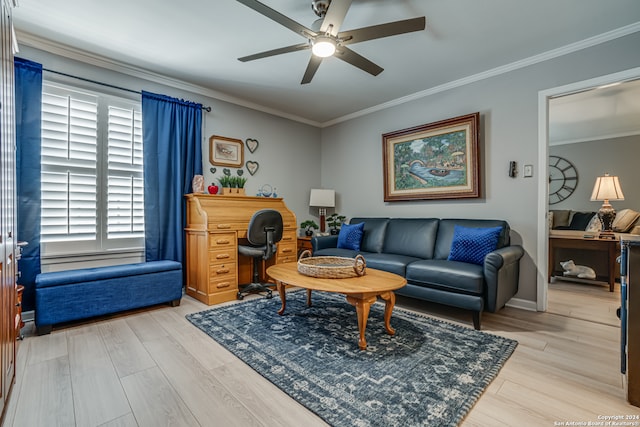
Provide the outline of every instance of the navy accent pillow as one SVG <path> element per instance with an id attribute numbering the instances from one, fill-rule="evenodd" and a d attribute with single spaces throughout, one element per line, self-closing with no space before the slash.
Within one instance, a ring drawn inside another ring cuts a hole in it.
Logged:
<path id="1" fill-rule="evenodd" d="M 365 223 L 364 222 L 352 225 L 348 224 L 343 224 L 340 229 L 338 237 L 337 248 L 348 249 L 359 251 L 363 235 L 363 231 Z"/>
<path id="2" fill-rule="evenodd" d="M 454 228 L 454 234 L 449 255 L 448 260 L 465 262 L 479 265 L 483 265 L 485 256 L 496 249 L 499 237 L 503 227 L 479 228 L 473 228 L 455 225 Z"/>
<path id="3" fill-rule="evenodd" d="M 573 230 L 582 230 L 584 231 L 595 214 L 594 212 L 575 212 L 572 219 L 568 229 Z"/>

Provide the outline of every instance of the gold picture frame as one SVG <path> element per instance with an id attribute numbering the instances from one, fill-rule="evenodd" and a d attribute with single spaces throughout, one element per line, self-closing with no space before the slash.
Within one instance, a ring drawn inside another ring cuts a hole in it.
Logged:
<path id="1" fill-rule="evenodd" d="M 475 198 L 480 197 L 479 146 L 479 112 L 388 133 L 382 135 L 383 149 L 384 202 L 394 201 Z"/>
<path id="2" fill-rule="evenodd" d="M 241 140 L 216 135 L 212 135 L 209 139 L 209 155 L 211 165 L 234 167 L 237 168 L 242 168 L 244 164 L 243 154 L 244 144 Z"/>

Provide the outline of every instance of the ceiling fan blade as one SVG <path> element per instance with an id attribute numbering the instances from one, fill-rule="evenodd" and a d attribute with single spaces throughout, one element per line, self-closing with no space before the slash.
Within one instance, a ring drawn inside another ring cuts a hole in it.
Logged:
<path id="1" fill-rule="evenodd" d="M 263 58 L 292 52 L 309 49 L 310 47 L 309 43 L 301 43 L 301 44 L 275 49 L 243 57 L 237 59 L 242 62 L 246 62 Z"/>
<path id="2" fill-rule="evenodd" d="M 426 26 L 426 21 L 425 17 L 421 17 L 398 21 L 351 30 L 345 31 L 338 34 L 338 38 L 342 40 L 341 44 L 346 45 L 359 42 L 386 37 L 412 32 L 424 30 Z"/>
<path id="3" fill-rule="evenodd" d="M 324 34 L 329 31 L 332 36 L 336 36 L 337 35 L 346 15 L 348 10 L 351 6 L 352 0 L 332 0 L 330 5 L 327 10 L 326 14 L 320 28 L 320 32 Z"/>
<path id="4" fill-rule="evenodd" d="M 367 59 L 353 51 L 341 45 L 333 56 L 344 61 L 352 65 L 357 67 L 366 72 L 375 76 L 381 73 L 384 69 L 376 64 Z"/>
<path id="5" fill-rule="evenodd" d="M 317 33 L 271 8 L 255 0 L 236 0 L 240 3 L 271 19 L 276 22 L 293 31 L 306 37 L 315 36 Z"/>
<path id="6" fill-rule="evenodd" d="M 323 58 L 319 57 L 315 55 L 311 55 L 310 61 L 309 62 L 302 80 L 300 84 L 306 84 L 310 82 L 314 76 L 317 70 L 321 63 Z"/>

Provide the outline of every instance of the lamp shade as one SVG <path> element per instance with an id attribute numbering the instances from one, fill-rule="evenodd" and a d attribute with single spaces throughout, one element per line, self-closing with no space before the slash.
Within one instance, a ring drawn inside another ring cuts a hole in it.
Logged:
<path id="1" fill-rule="evenodd" d="M 310 200 L 309 205 L 316 207 L 335 207 L 335 190 L 327 189 L 311 189 L 310 196 Z"/>
<path id="2" fill-rule="evenodd" d="M 622 192 L 618 176 L 609 176 L 609 174 L 605 174 L 604 176 L 597 177 L 590 200 L 593 201 L 620 200 L 624 200 L 624 196 Z"/>

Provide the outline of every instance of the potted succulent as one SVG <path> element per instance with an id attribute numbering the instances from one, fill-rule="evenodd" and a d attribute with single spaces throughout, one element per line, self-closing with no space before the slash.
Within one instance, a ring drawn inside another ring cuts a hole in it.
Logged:
<path id="1" fill-rule="evenodd" d="M 300 224 L 301 228 L 305 230 L 305 235 L 308 236 L 312 236 L 313 234 L 313 230 L 318 229 L 319 227 L 317 223 L 315 221 L 311 220 L 306 220 Z"/>
<path id="2" fill-rule="evenodd" d="M 333 235 L 337 235 L 342 224 L 346 219 L 346 216 L 340 215 L 338 213 L 334 213 L 327 217 L 327 224 L 329 225 L 330 229 L 330 234 Z"/>

